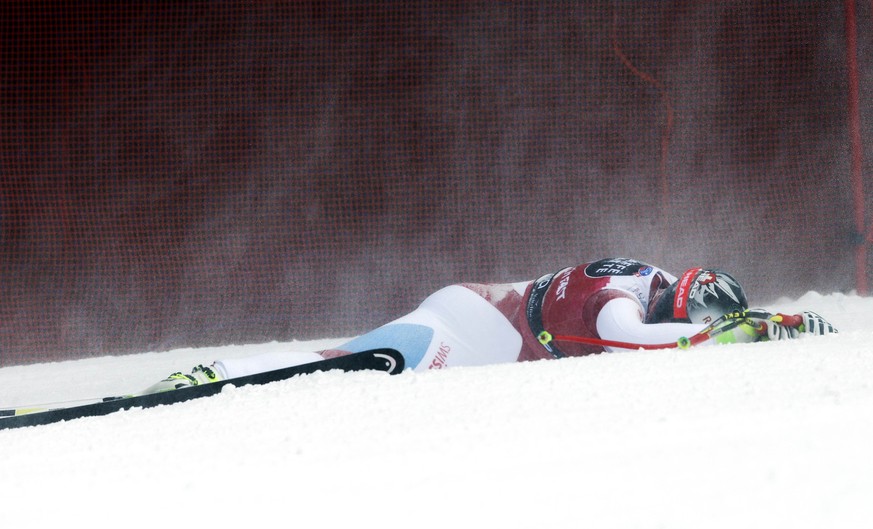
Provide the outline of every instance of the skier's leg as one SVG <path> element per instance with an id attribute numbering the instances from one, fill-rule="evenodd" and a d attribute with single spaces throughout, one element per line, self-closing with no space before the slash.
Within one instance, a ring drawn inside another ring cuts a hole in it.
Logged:
<path id="1" fill-rule="evenodd" d="M 521 347 L 521 337 L 502 313 L 476 293 L 462 286 L 454 285 L 442 289 L 425 299 L 415 311 L 338 347 L 338 350 L 353 352 L 382 347 L 395 348 L 403 354 L 407 366 L 418 371 L 455 366 L 482 365 L 516 361 Z"/>
<path id="2" fill-rule="evenodd" d="M 501 312 L 480 295 L 465 287 L 459 286 L 450 286 L 439 291 L 424 301 L 420 307 L 436 317 L 437 321 L 436 325 L 439 341 L 434 343 L 418 366 L 418 370 L 431 369 L 455 366 L 468 366 L 515 362 L 521 352 L 522 338 L 518 332 Z"/>
<path id="3" fill-rule="evenodd" d="M 304 364 L 347 353 L 379 348 L 394 348 L 403 354 L 407 366 L 418 371 L 456 366 L 473 366 L 517 361 L 521 346 L 521 337 L 502 313 L 472 290 L 458 285 L 453 285 L 440 290 L 430 296 L 414 311 L 331 350 L 319 352 L 272 352 L 243 358 L 218 360 L 210 367 L 197 366 L 189 376 L 177 372 L 148 389 L 145 394 L 205 383 Z"/>

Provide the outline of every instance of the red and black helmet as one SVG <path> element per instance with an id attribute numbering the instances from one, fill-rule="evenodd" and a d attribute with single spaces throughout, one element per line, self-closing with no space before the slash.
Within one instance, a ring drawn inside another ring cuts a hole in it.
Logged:
<path id="1" fill-rule="evenodd" d="M 748 302 L 742 287 L 734 277 L 727 273 L 719 270 L 699 268 L 693 268 L 686 271 L 678 280 L 656 295 L 650 303 L 645 323 L 679 322 L 707 324 L 724 315 L 735 311 L 748 309 Z"/>

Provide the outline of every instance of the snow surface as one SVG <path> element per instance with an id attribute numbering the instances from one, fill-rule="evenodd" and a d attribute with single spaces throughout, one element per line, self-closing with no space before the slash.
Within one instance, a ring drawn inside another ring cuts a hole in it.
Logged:
<path id="1" fill-rule="evenodd" d="M 842 330 L 839 335 L 786 342 L 600 355 L 583 358 L 405 374 L 392 377 L 379 373 L 322 373 L 258 387 L 232 388 L 209 399 L 25 429 L 0 431 L 0 528 L 34 527 L 164 527 L 169 526 L 447 528 L 579 528 L 630 527 L 653 528 L 873 528 L 873 298 L 810 293 L 797 300 L 780 300 L 771 307 L 786 311 L 818 310 Z M 273 350 L 317 351 L 341 340 L 172 351 L 0 369 L 0 407 L 130 392 L 197 363 Z"/>

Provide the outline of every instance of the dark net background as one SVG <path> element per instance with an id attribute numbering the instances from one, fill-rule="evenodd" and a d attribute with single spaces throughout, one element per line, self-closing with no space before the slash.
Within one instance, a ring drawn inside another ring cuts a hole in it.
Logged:
<path id="1" fill-rule="evenodd" d="M 805 293 L 854 289 L 852 201 L 846 121 L 846 59 L 842 1 L 488 2 L 3 2 L 0 11 L 0 364 L 208 345 L 349 336 L 368 330 L 413 309 L 429 292 L 458 281 L 502 282 L 530 279 L 563 266 L 612 255 L 640 258 L 679 272 L 692 265 L 718 265 L 737 274 L 756 304 Z M 869 4 L 858 5 L 861 68 L 869 63 Z"/>

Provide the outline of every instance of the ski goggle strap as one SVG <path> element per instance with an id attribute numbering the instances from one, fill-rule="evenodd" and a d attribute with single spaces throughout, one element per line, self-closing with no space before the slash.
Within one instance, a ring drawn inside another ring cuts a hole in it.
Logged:
<path id="1" fill-rule="evenodd" d="M 692 283 L 696 276 L 702 271 L 702 267 L 698 267 L 687 270 L 678 281 L 674 296 L 673 309 L 674 317 L 678 319 L 688 319 L 687 305 Z"/>

